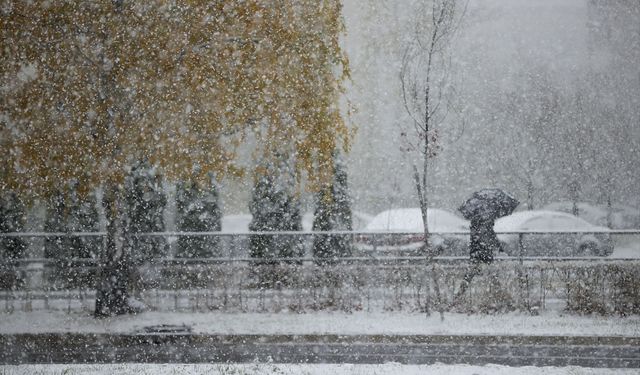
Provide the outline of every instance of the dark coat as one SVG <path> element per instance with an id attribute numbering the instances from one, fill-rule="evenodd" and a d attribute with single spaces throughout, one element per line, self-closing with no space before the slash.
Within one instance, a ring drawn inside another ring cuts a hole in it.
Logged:
<path id="1" fill-rule="evenodd" d="M 493 260 L 493 253 L 497 251 L 502 251 L 501 245 L 493 228 L 494 224 L 494 220 L 486 220 L 472 219 L 470 226 L 470 257 L 473 262 L 491 263 Z"/>

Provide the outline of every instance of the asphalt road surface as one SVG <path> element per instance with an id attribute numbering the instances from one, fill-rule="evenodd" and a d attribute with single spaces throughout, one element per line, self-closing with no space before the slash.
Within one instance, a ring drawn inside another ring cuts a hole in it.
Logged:
<path id="1" fill-rule="evenodd" d="M 235 363 L 258 362 L 291 363 L 342 363 L 373 364 L 392 362 L 407 364 L 431 364 L 436 363 L 481 365 L 490 363 L 511 366 L 576 366 L 606 368 L 640 368 L 640 338 L 620 337 L 506 336 L 416 336 L 350 335 L 210 335 L 186 333 L 140 333 L 136 334 L 28 334 L 0 335 L 0 364 L 53 363 L 210 363 L 231 362 Z"/>

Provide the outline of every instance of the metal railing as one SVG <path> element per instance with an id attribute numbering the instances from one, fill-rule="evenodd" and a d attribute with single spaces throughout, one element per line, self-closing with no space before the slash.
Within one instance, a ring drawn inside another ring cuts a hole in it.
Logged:
<path id="1" fill-rule="evenodd" d="M 337 309 L 348 311 L 357 310 L 394 310 L 427 311 L 449 308 L 456 289 L 470 267 L 464 246 L 460 254 L 439 256 L 427 262 L 427 257 L 420 255 L 420 246 L 401 255 L 407 239 L 415 240 L 421 233 L 348 231 L 344 232 L 247 232 L 243 233 L 187 232 L 138 233 L 132 237 L 161 237 L 168 243 L 175 243 L 178 237 L 214 236 L 220 238 L 218 256 L 203 258 L 156 258 L 137 265 L 130 276 L 131 294 L 152 310 L 191 311 L 263 311 Z M 527 256 L 527 236 L 590 235 L 608 235 L 616 243 L 640 244 L 640 229 L 601 232 L 509 232 L 498 235 L 516 235 L 520 252 L 514 256 L 500 255 L 474 281 L 458 310 L 523 309 L 530 310 L 565 308 L 576 310 L 595 309 L 600 312 L 627 311 L 635 312 L 639 305 L 640 255 L 623 258 L 588 256 Z M 0 292 L 0 311 L 61 310 L 68 312 L 93 309 L 95 274 L 100 268 L 99 259 L 55 259 L 33 257 L 25 259 L 0 260 L 0 274 L 12 274 L 21 283 Z M 300 245 L 301 252 L 295 257 L 270 259 L 266 261 L 249 257 L 249 238 L 256 235 L 294 238 Z M 338 236 L 349 238 L 353 252 L 351 256 L 334 259 L 325 264 L 317 264 L 313 254 L 313 239 L 318 236 Z M 1 233 L 0 239 L 11 237 L 49 238 L 68 237 L 105 237 L 106 233 Z M 464 245 L 468 232 L 432 233 L 447 238 L 458 235 Z M 455 246 L 455 242 L 442 241 L 445 246 Z M 597 303 L 581 301 L 588 297 Z"/>
<path id="2" fill-rule="evenodd" d="M 195 238 L 200 237 L 213 237 L 221 239 L 222 254 L 226 257 L 235 258 L 248 257 L 247 240 L 254 236 L 272 236 L 280 238 L 292 238 L 300 243 L 305 250 L 299 255 L 309 257 L 313 256 L 310 248 L 316 237 L 337 236 L 345 239 L 355 247 L 356 253 L 366 257 L 374 255 L 379 251 L 388 251 L 389 255 L 400 256 L 396 250 L 402 250 L 413 245 L 418 248 L 423 240 L 423 233 L 402 231 L 281 231 L 277 232 L 258 231 L 254 232 L 165 232 L 131 233 L 125 235 L 130 238 L 163 238 L 167 243 L 171 244 L 181 237 Z M 516 251 L 512 252 L 511 256 L 523 257 L 531 257 L 527 250 L 526 238 L 551 237 L 556 238 L 582 236 L 596 236 L 610 240 L 614 247 L 619 238 L 632 238 L 636 243 L 640 243 L 640 229 L 593 231 L 586 230 L 560 231 L 504 231 L 496 233 L 501 240 L 505 239 L 513 240 Z M 451 231 L 449 232 L 430 232 L 431 240 L 437 242 L 442 240 L 443 256 L 466 256 L 469 236 L 469 231 Z M 37 239 L 75 237 L 95 237 L 106 238 L 106 232 L 14 232 L 12 233 L 0 233 L 0 239 L 17 237 Z M 584 255 L 588 257 L 588 254 L 553 254 L 556 258 L 568 255 Z M 406 251 L 414 256 L 421 253 L 418 251 Z"/>
<path id="3" fill-rule="evenodd" d="M 450 310 L 456 290 L 469 270 L 468 264 L 463 262 L 425 264 L 404 262 L 395 259 L 325 265 L 287 263 L 258 265 L 250 262 L 213 263 L 208 261 L 179 263 L 168 262 L 146 265 L 130 275 L 130 294 L 150 310 L 199 312 L 210 311 L 244 312 L 314 311 L 318 310 L 423 311 Z M 639 306 L 640 261 L 623 261 L 594 262 L 590 260 L 559 261 L 549 260 L 533 260 L 523 264 L 514 260 L 504 260 L 484 267 L 472 282 L 465 296 L 455 309 L 462 311 L 509 311 L 515 309 L 530 311 L 568 309 L 584 312 L 607 312 L 636 313 Z M 35 267 L 20 268 L 20 272 L 42 281 L 11 290 L 0 291 L 0 312 L 44 310 L 93 312 L 95 293 L 93 282 L 60 286 L 48 278 L 58 275 L 58 270 L 50 263 Z M 96 265 L 72 267 L 82 274 L 96 270 Z"/>
<path id="4" fill-rule="evenodd" d="M 409 232 L 333 231 L 296 231 L 264 232 L 165 232 L 131 233 L 126 236 L 130 239 L 143 238 L 155 238 L 162 239 L 157 244 L 168 245 L 169 251 L 154 261 L 161 262 L 215 262 L 219 263 L 255 261 L 250 252 L 250 239 L 259 236 L 271 236 L 281 239 L 288 239 L 296 249 L 290 257 L 275 259 L 279 261 L 314 262 L 314 240 L 318 238 L 339 237 L 348 244 L 349 254 L 337 260 L 344 261 L 398 260 L 405 261 L 417 261 L 426 256 L 422 233 Z M 577 259 L 607 261 L 615 259 L 633 259 L 640 258 L 640 230 L 584 231 L 538 231 L 496 232 L 507 252 L 497 254 L 496 260 L 512 260 L 516 257 L 519 261 L 542 260 L 547 259 L 557 261 Z M 39 262 L 46 263 L 52 260 L 43 259 L 45 240 L 75 237 L 101 238 L 99 247 L 105 247 L 106 232 L 15 232 L 13 233 L 0 233 L 0 247 L 4 238 L 32 238 L 28 259 L 11 259 L 10 262 L 18 264 Z M 441 262 L 460 262 L 468 260 L 469 232 L 431 232 L 431 243 L 436 252 L 435 260 Z M 174 257 L 177 238 L 215 237 L 219 239 L 212 254 L 205 258 Z M 601 242 L 607 252 L 595 253 L 581 251 L 578 247 L 581 241 Z M 614 248 L 627 246 L 629 250 L 615 257 L 608 256 Z M 92 252 L 98 257 L 103 248 L 99 248 Z M 7 259 L 0 259 L 0 265 L 7 262 Z M 86 262 L 95 262 L 95 259 L 85 259 Z"/>

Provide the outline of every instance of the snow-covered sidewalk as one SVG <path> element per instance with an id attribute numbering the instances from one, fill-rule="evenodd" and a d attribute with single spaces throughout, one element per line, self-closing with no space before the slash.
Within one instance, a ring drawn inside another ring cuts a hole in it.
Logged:
<path id="1" fill-rule="evenodd" d="M 280 334 L 395 335 L 522 335 L 613 336 L 640 337 L 640 316 L 625 317 L 611 316 L 607 317 L 570 315 L 549 311 L 537 316 L 520 313 L 492 315 L 473 315 L 446 313 L 443 322 L 437 313 L 427 318 L 424 314 L 399 312 L 379 313 L 357 312 L 353 313 L 327 312 L 301 314 L 291 313 L 265 314 L 249 313 L 188 313 L 148 312 L 136 315 L 99 319 L 94 318 L 88 313 L 74 313 L 37 311 L 24 313 L 0 314 L 0 334 L 19 333 L 55 333 L 66 332 L 89 333 L 133 333 L 141 331 L 143 327 L 164 324 L 189 325 L 195 333 L 220 334 L 255 334 L 259 335 Z"/>
<path id="2" fill-rule="evenodd" d="M 14 375 L 39 374 L 43 375 L 52 374 L 92 374 L 96 375 L 107 374 L 151 374 L 155 375 L 172 374 L 193 375 L 197 374 L 218 375 L 250 375 L 271 374 L 292 375 L 296 374 L 315 375 L 393 375 L 397 374 L 408 375 L 438 374 L 443 375 L 573 375 L 580 375 L 637 374 L 637 369 L 614 369 L 586 368 L 574 366 L 564 367 L 512 367 L 496 365 L 475 366 L 467 365 L 446 365 L 442 364 L 428 365 L 404 365 L 393 363 L 375 365 L 329 364 L 300 365 L 296 364 L 208 364 L 204 365 L 146 364 L 81 365 L 38 365 L 0 366 L 0 370 L 3 374 Z"/>

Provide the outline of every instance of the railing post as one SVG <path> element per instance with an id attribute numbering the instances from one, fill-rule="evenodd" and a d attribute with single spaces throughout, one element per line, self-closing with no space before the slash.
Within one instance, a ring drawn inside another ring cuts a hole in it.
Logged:
<path id="1" fill-rule="evenodd" d="M 521 265 L 523 265 L 524 249 L 523 241 L 524 235 L 524 233 L 519 233 L 518 236 L 518 240 L 519 256 L 519 260 Z"/>
<path id="2" fill-rule="evenodd" d="M 49 296 L 50 288 L 48 284 L 44 287 L 43 288 L 43 307 L 45 311 L 46 311 L 50 310 L 49 301 Z"/>
<path id="3" fill-rule="evenodd" d="M 373 250 L 372 250 L 374 254 L 375 254 L 377 250 L 377 246 L 378 236 L 374 234 L 371 234 L 373 241 Z"/>
<path id="4" fill-rule="evenodd" d="M 195 294 L 195 302 L 192 303 L 192 312 L 195 313 L 199 308 L 199 297 L 200 299 L 199 292 L 199 291 L 196 287 Z"/>
<path id="5" fill-rule="evenodd" d="M 26 312 L 31 312 L 32 310 L 32 297 L 30 292 L 30 288 L 25 291 L 25 302 L 24 309 L 22 309 Z"/>
<path id="6" fill-rule="evenodd" d="M 523 262 L 524 254 L 524 247 L 523 243 L 524 233 L 519 233 L 518 236 L 519 260 L 519 267 L 517 267 L 517 274 L 519 290 L 519 300 L 518 304 L 520 309 L 523 309 L 527 304 L 525 301 L 525 287 L 524 266 Z"/>
<path id="7" fill-rule="evenodd" d="M 67 308 L 67 314 L 70 314 L 71 312 L 71 308 L 72 298 L 71 293 L 69 289 L 66 290 Z"/>

